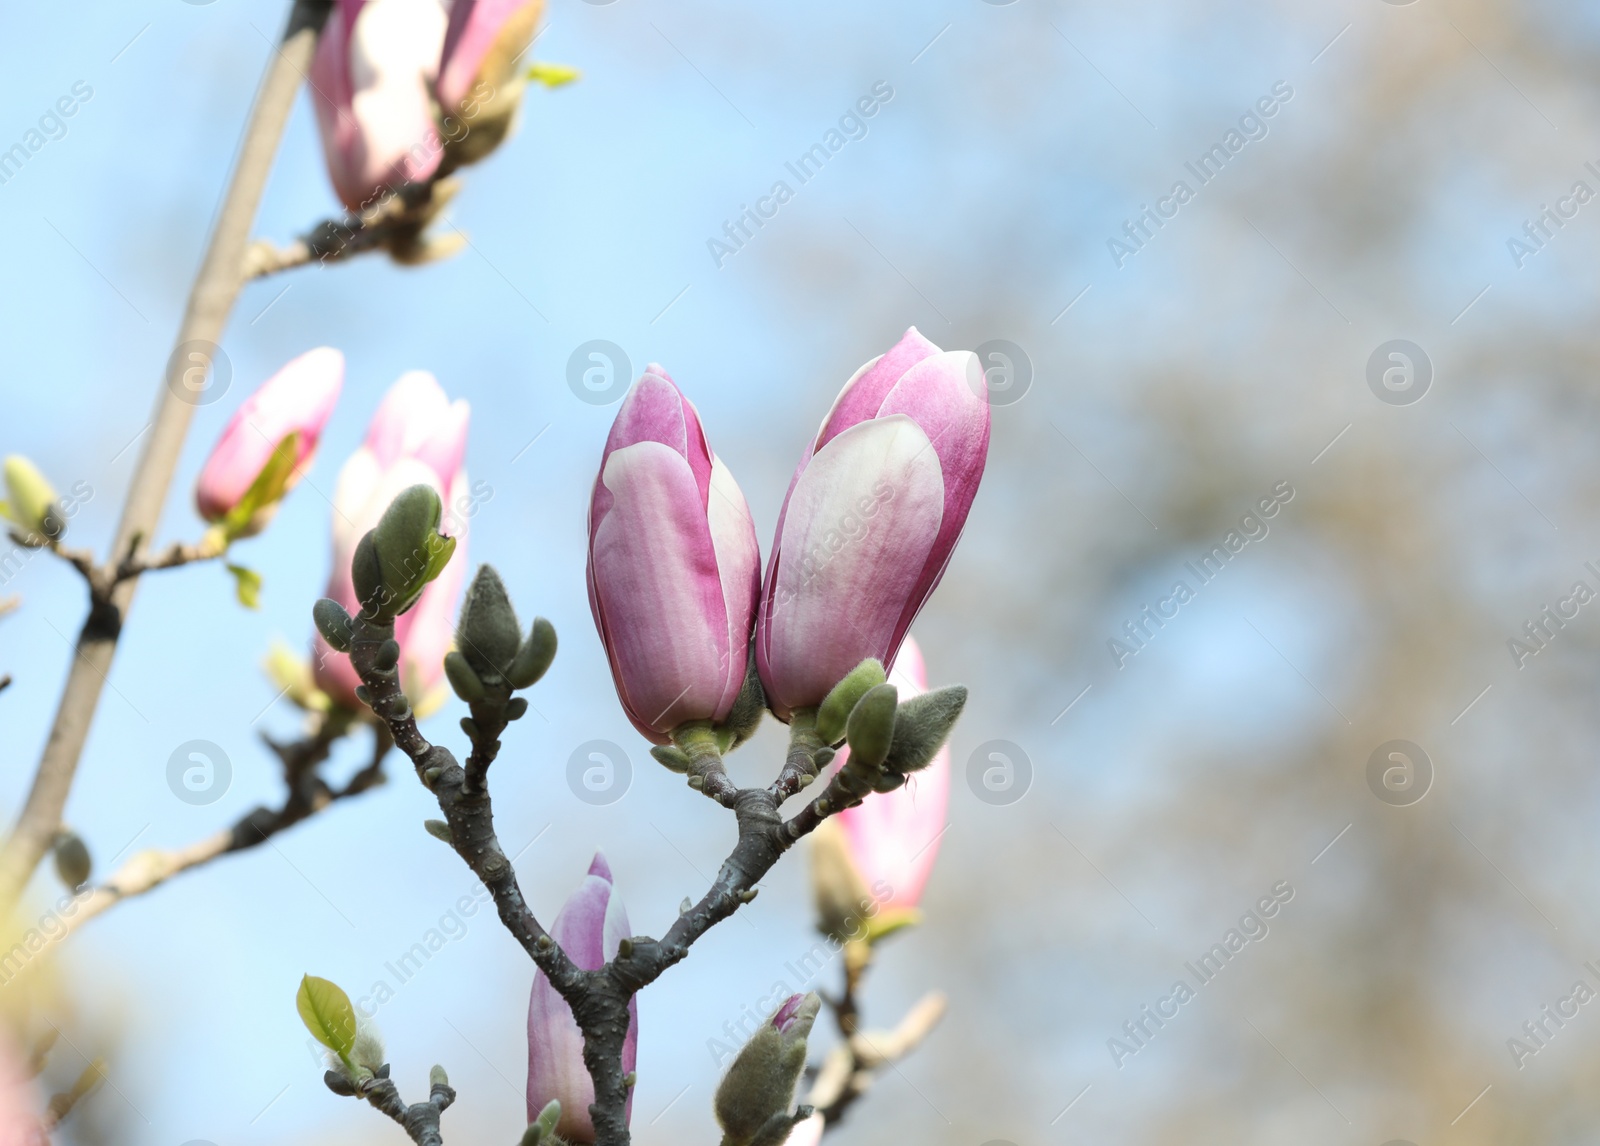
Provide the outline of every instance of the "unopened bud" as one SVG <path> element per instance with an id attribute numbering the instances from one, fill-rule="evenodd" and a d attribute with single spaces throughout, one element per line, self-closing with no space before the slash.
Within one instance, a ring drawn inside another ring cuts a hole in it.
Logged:
<path id="1" fill-rule="evenodd" d="M 453 650 L 445 654 L 443 661 L 444 672 L 452 689 L 461 700 L 468 702 L 480 700 L 485 696 L 485 687 L 479 675 L 460 651 Z"/>
<path id="2" fill-rule="evenodd" d="M 457 541 L 438 532 L 443 513 L 440 495 L 431 486 L 419 484 L 407 488 L 395 497 L 370 535 L 384 594 L 373 610 L 374 618 L 382 622 L 404 613 L 416 602 L 425 587 L 440 573 L 454 551 Z"/>
<path id="3" fill-rule="evenodd" d="M 57 494 L 47 479 L 30 460 L 20 455 L 11 455 L 4 460 L 3 470 L 7 501 L 0 504 L 0 514 L 16 526 L 20 541 L 31 547 L 40 547 L 48 541 L 58 540 L 64 533 L 65 521 L 57 504 Z"/>
<path id="4" fill-rule="evenodd" d="M 927 767 L 947 739 L 954 724 L 963 711 L 968 693 L 965 686 L 952 685 L 915 696 L 901 703 L 897 709 L 891 746 L 883 764 L 886 771 L 905 774 Z"/>
<path id="5" fill-rule="evenodd" d="M 315 626 L 329 646 L 336 651 L 349 653 L 353 637 L 353 620 L 341 604 L 329 598 L 323 598 L 314 603 L 312 611 Z"/>
<path id="6" fill-rule="evenodd" d="M 536 617 L 528 635 L 519 647 L 507 673 L 507 677 L 513 688 L 526 688 L 540 680 L 550 666 L 557 651 L 557 637 L 553 624 L 543 617 Z"/>
<path id="7" fill-rule="evenodd" d="M 502 580 L 492 565 L 480 565 L 465 595 L 456 634 L 457 645 L 469 665 L 483 678 L 504 676 L 517 653 L 521 634 L 520 627 Z"/>
<path id="8" fill-rule="evenodd" d="M 89 880 L 92 870 L 91 856 L 85 842 L 74 832 L 64 829 L 57 834 L 53 850 L 53 859 L 58 876 L 69 889 L 75 891 Z"/>
<path id="9" fill-rule="evenodd" d="M 676 773 L 683 774 L 688 772 L 691 762 L 687 754 L 673 745 L 657 745 L 651 747 L 650 754 L 660 763 L 669 770 Z"/>
<path id="10" fill-rule="evenodd" d="M 874 657 L 862 661 L 834 686 L 818 708 L 816 720 L 816 734 L 825 744 L 835 745 L 846 736 L 848 719 L 858 703 L 871 689 L 885 683 L 887 679 L 883 664 Z"/>
<path id="11" fill-rule="evenodd" d="M 815 993 L 791 996 L 741 1049 L 716 1091 L 713 1110 L 724 1133 L 724 1146 L 751 1146 L 772 1120 L 787 1113 L 806 1059 L 806 1040 L 820 1008 L 821 998 Z"/>
<path id="12" fill-rule="evenodd" d="M 738 747 L 747 741 L 754 733 L 767 709 L 767 698 L 759 676 L 757 658 L 752 650 L 747 660 L 747 670 L 740 692 L 726 718 L 718 727 L 718 731 L 731 734 L 731 742 L 721 750 L 726 752 Z"/>
<path id="13" fill-rule="evenodd" d="M 860 698 L 851 711 L 846 726 L 846 735 L 851 751 L 851 763 L 874 769 L 880 767 L 887 756 L 892 742 L 898 698 L 898 692 L 895 685 L 884 683 L 867 690 Z"/>

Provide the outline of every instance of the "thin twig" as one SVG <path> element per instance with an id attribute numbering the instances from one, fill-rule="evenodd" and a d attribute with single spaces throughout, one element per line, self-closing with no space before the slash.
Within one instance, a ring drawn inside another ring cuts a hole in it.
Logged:
<path id="1" fill-rule="evenodd" d="M 423 239 L 422 232 L 460 188 L 454 179 L 438 179 L 426 182 L 409 182 L 385 189 L 375 201 L 361 210 L 322 221 L 282 249 L 267 240 L 254 240 L 244 254 L 244 279 L 252 280 L 316 262 L 325 264 L 344 260 L 378 249 L 387 249 L 399 262 L 410 263 L 428 261 L 460 246 L 459 241 Z"/>
<path id="2" fill-rule="evenodd" d="M 244 252 L 255 213 L 296 94 L 312 58 L 319 33 L 331 7 L 331 0 L 295 0 L 279 46 L 272 52 L 246 126 L 233 173 L 175 339 L 174 353 L 188 345 L 216 347 L 243 282 Z M 108 603 L 91 605 L 43 753 L 18 822 L 0 849 L 0 913 L 13 908 L 56 834 L 137 581 L 118 584 Z M 125 553 L 136 538 L 149 538 L 157 525 L 195 407 L 187 390 L 162 380 L 150 429 L 131 481 L 111 553 Z"/>
<path id="3" fill-rule="evenodd" d="M 151 849 L 140 852 L 92 890 L 71 917 L 62 919 L 63 939 L 93 918 L 124 901 L 149 892 L 178 875 L 222 857 L 259 846 L 268 839 L 331 807 L 334 803 L 360 794 L 385 781 L 381 766 L 392 744 L 386 728 L 374 726 L 375 740 L 372 759 L 342 787 L 330 787 L 315 771 L 328 758 L 333 744 L 350 729 L 347 721 L 324 717 L 308 737 L 288 743 L 267 742 L 283 763 L 288 793 L 282 806 L 275 809 L 260 805 L 229 827 L 178 849 Z"/>

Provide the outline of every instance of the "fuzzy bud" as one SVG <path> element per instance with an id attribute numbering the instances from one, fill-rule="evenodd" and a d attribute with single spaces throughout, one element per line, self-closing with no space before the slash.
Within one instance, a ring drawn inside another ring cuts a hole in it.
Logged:
<path id="1" fill-rule="evenodd" d="M 85 843 L 79 835 L 64 828 L 57 836 L 53 848 L 53 858 L 57 874 L 65 886 L 75 891 L 89 880 L 92 870 L 91 856 Z"/>
<path id="2" fill-rule="evenodd" d="M 485 687 L 480 677 L 465 657 L 460 651 L 452 650 L 443 657 L 443 665 L 446 677 L 456 695 L 461 699 L 469 703 L 482 699 L 485 695 Z"/>
<path id="3" fill-rule="evenodd" d="M 853 761 L 873 770 L 881 767 L 889 752 L 894 732 L 898 693 L 895 685 L 884 683 L 867 690 L 851 710 L 846 726 L 846 738 L 850 746 Z"/>
<path id="4" fill-rule="evenodd" d="M 521 636 L 520 626 L 502 580 L 491 565 L 481 565 L 466 592 L 456 633 L 456 642 L 461 654 L 481 678 L 503 677 L 517 653 Z"/>
<path id="5" fill-rule="evenodd" d="M 507 672 L 507 678 L 514 689 L 526 688 L 540 680 L 552 663 L 557 650 L 557 637 L 553 624 L 543 617 L 536 617 L 526 638 L 517 650 Z"/>
<path id="6" fill-rule="evenodd" d="M 827 745 L 836 745 L 845 737 L 847 720 L 857 704 L 869 690 L 886 682 L 887 677 L 882 663 L 875 658 L 866 658 L 832 688 L 818 709 L 816 723 L 817 736 Z"/>
<path id="7" fill-rule="evenodd" d="M 754 656 L 750 656 L 747 665 L 746 676 L 740 692 L 726 718 L 718 727 L 718 731 L 731 735 L 731 741 L 725 751 L 739 747 L 753 735 L 767 709 L 767 699 L 761 683 Z"/>
<path id="8" fill-rule="evenodd" d="M 968 695 L 965 686 L 953 685 L 914 696 L 901 703 L 897 709 L 892 742 L 883 766 L 887 772 L 904 774 L 920 770 L 929 764 L 946 741 L 954 724 L 963 711 Z"/>
<path id="9" fill-rule="evenodd" d="M 787 1114 L 806 1058 L 806 1041 L 821 1005 L 820 996 L 815 993 L 791 996 L 741 1049 L 716 1091 L 713 1110 L 724 1132 L 724 1146 L 751 1146 L 773 1120 Z"/>
<path id="10" fill-rule="evenodd" d="M 337 651 L 348 653 L 353 639 L 353 620 L 343 606 L 329 598 L 321 598 L 313 605 L 312 614 L 315 626 L 329 646 Z"/>

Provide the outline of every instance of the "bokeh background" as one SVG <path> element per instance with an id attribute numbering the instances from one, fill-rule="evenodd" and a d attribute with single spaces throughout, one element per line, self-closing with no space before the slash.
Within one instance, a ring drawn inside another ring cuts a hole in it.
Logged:
<path id="1" fill-rule="evenodd" d="M 226 333 L 233 388 L 195 418 L 161 539 L 197 536 L 189 488 L 211 440 L 250 389 L 289 357 L 321 343 L 345 350 L 349 381 L 317 466 L 267 534 L 234 551 L 266 578 L 260 612 L 244 612 L 212 566 L 150 576 L 140 589 L 67 814 L 105 869 L 140 847 L 182 845 L 279 796 L 276 764 L 256 738 L 295 733 L 299 718 L 258 669 L 274 638 L 302 648 L 327 567 L 328 491 L 382 391 L 405 369 L 426 368 L 475 408 L 468 466 L 493 491 L 471 523 L 470 557 L 497 564 L 523 612 L 553 619 L 563 650 L 493 771 L 499 825 L 533 905 L 547 919 L 603 847 L 638 931 L 659 934 L 732 844 L 729 818 L 655 765 L 617 707 L 583 592 L 584 505 L 613 407 L 580 402 L 566 381 L 574 348 L 598 338 L 673 371 L 750 499 L 765 546 L 796 457 L 844 379 L 913 324 L 946 348 L 1006 340 L 1022 350 L 964 542 L 917 627 L 936 682 L 965 681 L 973 699 L 953 739 L 957 782 L 922 928 L 892 940 L 866 988 L 867 1021 L 888 1025 L 925 989 L 949 992 L 946 1023 L 851 1113 L 839 1143 L 1580 1143 L 1599 1117 L 1600 1003 L 1585 1005 L 1521 1062 L 1508 1042 L 1581 981 L 1600 989 L 1594 701 L 1600 603 L 1587 606 L 1521 667 L 1506 643 L 1581 580 L 1600 590 L 1594 332 L 1600 202 L 1584 206 L 1520 267 L 1507 242 L 1579 181 L 1600 192 L 1600 17 L 1580 3 L 1463 0 L 1093 4 L 1035 0 L 773 6 L 555 0 L 535 55 L 583 69 L 581 83 L 529 95 L 520 135 L 467 177 L 449 217 L 472 244 L 450 262 L 404 271 L 377 257 L 249 285 Z M 104 549 L 250 97 L 287 8 L 280 0 L 72 0 L 8 6 L 0 19 L 0 145 L 9 146 L 79 80 L 93 97 L 1 190 L 4 448 L 30 454 L 63 486 L 93 486 L 71 538 Z M 387 787 L 100 917 L 54 952 L 57 1083 L 104 1054 L 110 1079 L 70 1117 L 60 1140 L 148 1145 L 401 1141 L 380 1115 L 326 1093 L 291 1000 L 306 970 L 364 993 L 470 886 L 462 866 L 421 829 L 432 800 L 394 761 Z M 645 1144 L 712 1140 L 713 1039 L 813 942 L 802 853 L 771 873 L 761 895 L 644 995 L 634 1134 Z M 481 913 L 377 1014 L 405 1093 L 442 1061 L 462 1096 L 445 1120 L 449 1141 L 513 1142 L 523 1123 L 524 1014 L 531 969 L 493 919 Z M 5 811 L 21 806 L 85 606 L 78 577 L 42 555 L 6 579 L 22 606 L 0 623 Z M 741 251 L 717 266 L 706 243 L 879 80 L 894 97 Z M 1120 1066 L 1109 1043 L 1280 880 L 1295 893 L 1258 940 Z M 1120 668 L 1107 643 L 1282 481 L 1295 491 L 1269 528 Z M 1120 267 L 1107 243 L 1280 82 L 1294 94 L 1219 174 Z M 256 233 L 285 241 L 334 208 L 303 96 L 266 193 Z M 224 747 L 234 776 L 215 804 L 188 806 L 166 786 L 168 756 L 193 738 Z M 569 754 L 597 737 L 623 747 L 633 771 L 620 800 L 591 806 L 567 785 Z M 1394 338 L 1416 343 L 1433 374 L 1420 400 L 1383 402 L 1367 380 L 1373 352 Z M 1382 800 L 1367 762 L 1395 738 L 1424 750 L 1432 781 Z M 733 765 L 747 783 L 775 770 L 782 738 L 772 722 Z M 60 891 L 47 869 L 33 885 L 37 911 Z M 454 700 L 425 729 L 450 743 Z M 1014 786 L 995 793 L 980 778 L 1004 762 Z M 333 770 L 358 768 L 366 746 L 349 743 Z"/>

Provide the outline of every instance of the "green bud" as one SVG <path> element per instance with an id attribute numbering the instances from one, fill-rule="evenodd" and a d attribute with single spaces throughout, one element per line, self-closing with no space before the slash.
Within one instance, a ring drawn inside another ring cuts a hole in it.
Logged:
<path id="1" fill-rule="evenodd" d="M 453 844 L 453 834 L 447 823 L 436 819 L 426 819 L 423 825 L 428 834 L 448 844 Z"/>
<path id="2" fill-rule="evenodd" d="M 364 616 L 373 619 L 377 618 L 385 597 L 381 568 L 376 550 L 373 531 L 368 531 L 359 541 L 352 557 L 351 572 L 353 585 Z"/>
<path id="3" fill-rule="evenodd" d="M 485 694 L 485 688 L 480 677 L 462 653 L 453 649 L 444 655 L 443 666 L 446 677 L 457 696 L 464 701 L 470 702 L 481 700 Z"/>
<path id="4" fill-rule="evenodd" d="M 391 638 L 382 642 L 374 658 L 374 667 L 381 672 L 387 672 L 395 669 L 398 663 L 401 651 L 399 643 Z"/>
<path id="5" fill-rule="evenodd" d="M 441 535 L 438 530 L 442 517 L 442 504 L 438 493 L 431 486 L 419 484 L 407 488 L 395 497 L 372 532 L 373 540 L 385 595 L 377 611 L 377 619 L 386 620 L 404 613 L 413 606 L 427 584 L 435 578 L 449 560 L 455 548 L 455 539 Z"/>
<path id="6" fill-rule="evenodd" d="M 70 830 L 64 829 L 57 834 L 53 849 L 53 857 L 56 871 L 63 884 L 69 889 L 75 891 L 89 880 L 92 870 L 91 856 L 85 843 L 80 836 Z"/>
<path id="7" fill-rule="evenodd" d="M 560 1119 L 561 1107 L 559 1100 L 551 1100 L 541 1111 L 537 1117 L 527 1128 L 520 1142 L 520 1146 L 536 1146 L 553 1141 L 555 1128 Z"/>
<path id="8" fill-rule="evenodd" d="M 507 677 L 513 688 L 526 688 L 540 680 L 550 666 L 557 651 L 557 638 L 553 625 L 543 617 L 536 617 L 527 637 L 519 647 L 507 673 Z"/>
<path id="9" fill-rule="evenodd" d="M 323 1080 L 328 1089 L 338 1096 L 349 1097 L 356 1095 L 356 1091 L 353 1083 L 343 1072 L 330 1069 L 324 1072 Z"/>
<path id="10" fill-rule="evenodd" d="M 520 719 L 528 710 L 528 701 L 521 697 L 513 697 L 506 704 L 504 710 L 505 720 L 512 721 Z"/>
<path id="11" fill-rule="evenodd" d="M 355 686 L 354 695 L 359 702 L 370 707 L 372 702 L 370 690 L 364 684 Z"/>
<path id="12" fill-rule="evenodd" d="M 480 566 L 465 595 L 456 634 L 456 643 L 462 654 L 480 677 L 503 676 L 516 656 L 521 635 L 519 623 L 501 578 L 491 565 Z"/>
<path id="13" fill-rule="evenodd" d="M 430 1084 L 430 1088 L 445 1087 L 449 1086 L 448 1076 L 442 1065 L 436 1064 L 430 1068 L 429 1078 Z"/>
<path id="14" fill-rule="evenodd" d="M 724 1133 L 724 1146 L 749 1146 L 765 1137 L 773 1120 L 788 1113 L 806 1057 L 806 1040 L 820 1008 L 820 997 L 815 993 L 788 999 L 742 1048 L 718 1086 L 714 1100 L 714 1113 Z"/>
<path id="15" fill-rule="evenodd" d="M 30 460 L 20 455 L 10 455 L 4 460 L 3 471 L 8 500 L 0 506 L 4 516 L 16 526 L 23 542 L 31 547 L 39 547 L 49 540 L 57 540 L 64 534 L 65 521 L 57 504 L 57 493 L 49 482 Z"/>
<path id="16" fill-rule="evenodd" d="M 953 685 L 918 695 L 900 704 L 896 714 L 892 743 L 884 764 L 885 770 L 902 774 L 916 771 L 927 766 L 947 739 L 967 700 L 968 690 L 963 685 Z"/>
<path id="17" fill-rule="evenodd" d="M 747 659 L 747 669 L 741 690 L 725 720 L 719 727 L 718 731 L 732 734 L 731 743 L 721 749 L 724 753 L 740 746 L 753 735 L 767 709 L 767 699 L 759 677 L 756 655 L 752 646 Z"/>
<path id="18" fill-rule="evenodd" d="M 851 751 L 851 763 L 873 768 L 880 767 L 889 753 L 894 731 L 898 693 L 894 684 L 882 683 L 866 691 L 851 710 L 846 727 L 846 735 Z"/>
<path id="19" fill-rule="evenodd" d="M 819 707 L 816 719 L 816 733 L 825 744 L 836 745 L 846 736 L 847 723 L 857 704 L 868 691 L 885 683 L 887 679 L 883 664 L 875 658 L 868 658 L 855 667 L 832 689 Z"/>
<path id="20" fill-rule="evenodd" d="M 312 611 L 315 626 L 329 646 L 338 652 L 349 653 L 353 637 L 353 621 L 347 611 L 337 602 L 327 598 L 323 598 L 314 603 Z"/>
<path id="21" fill-rule="evenodd" d="M 463 717 L 459 723 L 463 731 L 472 741 L 476 742 L 478 738 L 478 729 L 475 721 L 468 717 Z"/>
<path id="22" fill-rule="evenodd" d="M 680 774 L 684 774 L 688 772 L 691 762 L 687 754 L 673 745 L 657 745 L 651 747 L 650 754 L 660 763 L 670 771 Z"/>

